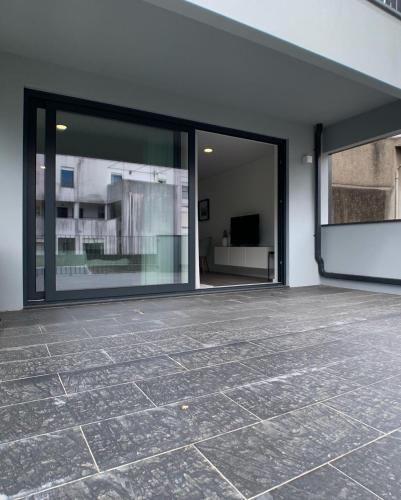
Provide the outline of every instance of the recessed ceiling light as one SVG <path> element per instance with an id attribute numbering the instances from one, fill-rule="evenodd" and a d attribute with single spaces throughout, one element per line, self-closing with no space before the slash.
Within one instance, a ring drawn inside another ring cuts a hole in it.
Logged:
<path id="1" fill-rule="evenodd" d="M 41 169 L 45 169 L 46 168 L 45 165 L 41 165 L 40 167 Z"/>
<path id="2" fill-rule="evenodd" d="M 208 154 L 213 152 L 213 148 L 209 147 L 205 147 L 203 151 Z"/>
<path id="3" fill-rule="evenodd" d="M 65 131 L 67 128 L 68 127 L 64 124 L 57 124 L 56 127 L 57 130 L 60 131 Z"/>

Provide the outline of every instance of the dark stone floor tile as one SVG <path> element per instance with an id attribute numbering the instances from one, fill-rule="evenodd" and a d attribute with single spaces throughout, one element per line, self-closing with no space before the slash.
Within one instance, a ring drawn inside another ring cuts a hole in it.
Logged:
<path id="1" fill-rule="evenodd" d="M 42 329 L 43 334 L 50 335 L 59 335 L 61 340 L 64 338 L 62 337 L 70 334 L 79 333 L 85 333 L 85 328 L 86 322 L 82 321 L 71 321 L 73 322 L 55 324 L 53 325 L 45 325 L 41 326 L 41 331 Z"/>
<path id="2" fill-rule="evenodd" d="M 343 412 L 350 416 L 386 433 L 401 427 L 401 378 L 397 377 L 394 379 L 386 380 L 370 386 L 362 388 L 327 401 L 326 404 L 335 409 Z"/>
<path id="3" fill-rule="evenodd" d="M 291 349 L 295 349 L 313 345 L 321 344 L 327 342 L 331 342 L 337 338 L 331 333 L 324 330 L 310 330 L 312 331 L 282 335 L 274 337 L 270 337 L 253 341 L 258 345 L 270 351 L 277 352 Z"/>
<path id="4" fill-rule="evenodd" d="M 376 349 L 376 353 L 357 357 L 352 359 L 343 361 L 326 368 L 327 372 L 345 379 L 365 385 L 376 382 L 381 380 L 401 373 L 401 359 L 399 356 L 382 353 Z"/>
<path id="5" fill-rule="evenodd" d="M 193 350 L 200 349 L 204 347 L 202 343 L 192 338 L 184 336 L 177 338 L 171 338 L 167 340 L 152 341 L 154 345 L 160 349 L 160 351 L 166 354 L 177 352 L 181 352 Z"/>
<path id="6" fill-rule="evenodd" d="M 11 336 L 13 337 L 27 335 L 41 334 L 42 333 L 41 329 L 39 325 L 28 325 L 26 326 L 15 327 L 7 328 L 0 328 L 0 338 L 8 337 Z"/>
<path id="7" fill-rule="evenodd" d="M 270 418 L 325 399 L 359 387 L 341 379 L 316 372 L 315 376 L 307 375 L 295 375 L 291 377 L 284 377 L 256 383 L 225 392 L 230 398 L 262 419 Z"/>
<path id="8" fill-rule="evenodd" d="M 165 356 L 155 357 L 137 360 L 95 368 L 82 370 L 70 373 L 61 373 L 60 376 L 68 393 L 84 391 L 96 388 L 149 378 L 183 371 L 184 369 L 171 359 Z"/>
<path id="9" fill-rule="evenodd" d="M 159 329 L 163 327 L 162 323 L 155 321 L 135 321 L 125 324 L 121 324 L 117 322 L 115 325 L 105 326 L 102 325 L 92 326 L 89 324 L 84 328 L 87 330 L 91 337 L 97 337 L 115 335 L 126 333 L 135 333 L 139 332 L 143 333 L 149 330 Z"/>
<path id="10" fill-rule="evenodd" d="M 205 441 L 196 445 L 205 456 L 222 472 L 224 476 L 246 496 L 256 495 L 295 477 L 376 438 L 380 434 L 321 405 L 316 405 L 289 413 L 268 421 L 264 421 L 252 427 L 240 430 Z"/>
<path id="11" fill-rule="evenodd" d="M 13 496 L 20 497 L 42 490 L 41 489 L 59 485 L 66 482 L 82 478 L 95 473 L 96 469 L 80 430 L 76 429 L 71 429 L 62 432 L 34 437 L 13 443 L 0 445 L 0 496 L 5 499 Z"/>
<path id="12" fill-rule="evenodd" d="M 104 473 L 34 496 L 34 500 L 54 500 L 59 499 L 72 500 L 110 498 L 132 498 L 144 500 L 161 499 L 193 500 L 206 499 L 223 499 L 232 500 L 242 498 L 203 458 L 195 449 L 188 447 L 111 471 Z"/>
<path id="13" fill-rule="evenodd" d="M 0 383 L 0 407 L 4 406 L 51 397 L 63 395 L 64 391 L 57 375 L 44 375 L 46 376 L 41 376 L 10 381 Z"/>
<path id="14" fill-rule="evenodd" d="M 183 399 L 202 396 L 213 393 L 218 392 L 261 380 L 262 376 L 239 363 L 233 362 L 212 367 L 189 371 L 138 382 L 138 386 L 157 404 L 164 404 L 169 403 Z"/>
<path id="15" fill-rule="evenodd" d="M 109 355 L 116 363 L 134 360 L 142 358 L 150 357 L 159 355 L 163 354 L 159 348 L 149 343 L 140 344 L 131 346 L 127 346 L 123 349 L 121 348 L 107 349 L 106 351 Z"/>
<path id="16" fill-rule="evenodd" d="M 43 357 L 48 357 L 49 355 L 48 351 L 45 345 L 38 345 L 36 346 L 4 349 L 0 350 L 0 363 L 11 361 L 16 361 L 21 360 L 38 358 Z"/>
<path id="17" fill-rule="evenodd" d="M 398 431 L 389 436 L 378 440 L 349 454 L 333 463 L 333 465 L 383 499 L 396 499 L 400 498 L 401 484 L 401 433 Z"/>
<path id="18" fill-rule="evenodd" d="M 187 334 L 196 340 L 200 341 L 205 347 L 216 347 L 221 345 L 230 343 L 251 341 L 268 336 L 268 332 L 266 329 L 258 328 L 246 328 L 237 330 L 219 331 L 214 332 L 212 330 L 196 335 L 189 333 Z"/>
<path id="19" fill-rule="evenodd" d="M 241 343 L 227 344 L 222 346 L 197 350 L 175 354 L 171 354 L 171 357 L 187 368 L 190 369 L 194 369 L 231 361 L 239 361 L 245 358 L 249 358 L 262 355 L 267 350 L 248 342 L 239 342 Z"/>
<path id="20" fill-rule="evenodd" d="M 103 351 L 88 351 L 88 352 L 59 356 L 22 361 L 17 361 L 0 364 L 0 380 L 3 381 L 49 374 L 65 371 L 69 371 L 78 370 L 85 367 L 103 366 L 111 363 L 110 359 Z"/>
<path id="21" fill-rule="evenodd" d="M 106 420 L 101 422 L 84 426 L 83 429 L 96 460 L 101 470 L 128 463 L 166 451 L 187 445 L 193 442 L 257 422 L 256 418 L 221 394 L 203 398 L 183 401 L 179 403 L 156 408 L 129 416 Z"/>
<path id="22" fill-rule="evenodd" d="M 106 349 L 111 348 L 124 348 L 139 343 L 139 342 L 134 334 L 124 334 L 107 337 L 93 338 L 81 340 L 60 342 L 48 345 L 51 355 L 55 355 L 68 354 L 90 350 Z"/>
<path id="23" fill-rule="evenodd" d="M 4 349 L 16 347 L 20 347 L 31 346 L 41 344 L 41 345 L 46 344 L 68 340 L 75 340 L 87 338 L 90 338 L 89 334 L 83 331 L 74 331 L 76 330 L 58 334 L 40 334 L 26 335 L 15 337 L 10 336 L 8 337 L 0 337 L 0 349 Z"/>
<path id="24" fill-rule="evenodd" d="M 322 345 L 316 345 L 277 353 L 248 360 L 244 360 L 243 363 L 259 371 L 269 377 L 273 377 L 298 372 L 310 372 L 327 367 L 348 359 L 360 356 L 366 346 L 362 346 L 344 341 L 333 341 Z M 372 352 L 371 347 L 367 347 L 368 352 Z M 352 366 L 352 360 L 348 363 Z M 337 374 L 334 370 L 332 374 Z"/>
<path id="25" fill-rule="evenodd" d="M 328 500 L 332 499 L 357 500 L 378 500 L 375 495 L 345 476 L 329 465 L 320 468 L 267 493 L 258 496 L 255 500 Z"/>
<path id="26" fill-rule="evenodd" d="M 100 420 L 136 412 L 147 409 L 154 406 L 134 384 L 123 384 L 116 386 L 86 392 L 14 405 L 0 408 L 0 442 L 11 441 L 36 435 L 43 434 Z"/>

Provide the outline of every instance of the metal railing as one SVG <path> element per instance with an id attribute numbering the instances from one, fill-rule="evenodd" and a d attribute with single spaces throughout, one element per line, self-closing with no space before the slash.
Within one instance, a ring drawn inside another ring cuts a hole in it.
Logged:
<path id="1" fill-rule="evenodd" d="M 372 3 L 382 8 L 388 12 L 397 16 L 401 18 L 401 0 L 368 0 Z"/>

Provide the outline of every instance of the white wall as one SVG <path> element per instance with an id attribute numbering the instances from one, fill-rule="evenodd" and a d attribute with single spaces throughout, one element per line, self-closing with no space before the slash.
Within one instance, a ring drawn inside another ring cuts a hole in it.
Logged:
<path id="1" fill-rule="evenodd" d="M 401 41 L 401 21 L 366 0 L 281 0 L 246 0 L 169 0 L 146 0 L 149 2 L 170 9 L 219 28 L 236 34 L 354 79 L 391 92 L 397 97 L 401 97 L 401 60 L 399 56 L 399 48 Z"/>
<path id="2" fill-rule="evenodd" d="M 384 223 L 354 224 L 326 226 L 322 226 L 322 257 L 324 261 L 325 271 L 335 273 L 386 278 L 401 279 L 401 259 L 400 255 L 401 241 L 401 222 L 388 222 Z"/>
<path id="3" fill-rule="evenodd" d="M 198 193 L 200 199 L 210 198 L 210 220 L 199 223 L 199 238 L 212 237 L 213 246 L 221 245 L 223 230 L 230 231 L 230 217 L 253 214 L 260 214 L 260 246 L 274 246 L 274 221 L 275 209 L 274 204 L 275 200 L 274 185 L 275 180 L 274 171 L 274 150 L 272 147 L 271 154 L 248 164 L 199 180 Z"/>
<path id="4" fill-rule="evenodd" d="M 313 150 L 313 132 L 310 126 L 287 122 L 264 114 L 250 113 L 201 101 L 188 100 L 179 95 L 160 92 L 149 87 L 138 87 L 132 82 L 104 78 L 88 73 L 65 69 L 60 66 L 48 65 L 37 61 L 0 54 L 0 246 L 0 310 L 17 309 L 23 306 L 23 225 L 23 103 L 24 87 L 78 97 L 155 112 L 282 138 L 288 139 L 289 174 L 288 183 L 289 202 L 288 211 L 288 250 L 287 254 L 288 284 L 292 286 L 312 285 L 320 282 L 314 258 L 313 183 L 313 168 L 302 164 L 302 156 Z"/>

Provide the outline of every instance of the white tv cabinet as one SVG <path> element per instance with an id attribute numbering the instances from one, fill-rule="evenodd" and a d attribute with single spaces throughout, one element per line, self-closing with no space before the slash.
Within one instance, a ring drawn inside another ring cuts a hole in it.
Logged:
<path id="1" fill-rule="evenodd" d="M 274 252 L 274 248 L 265 246 L 251 247 L 228 247 L 218 246 L 214 248 L 214 263 L 217 265 L 241 267 L 261 269 L 269 269 L 269 254 Z"/>

